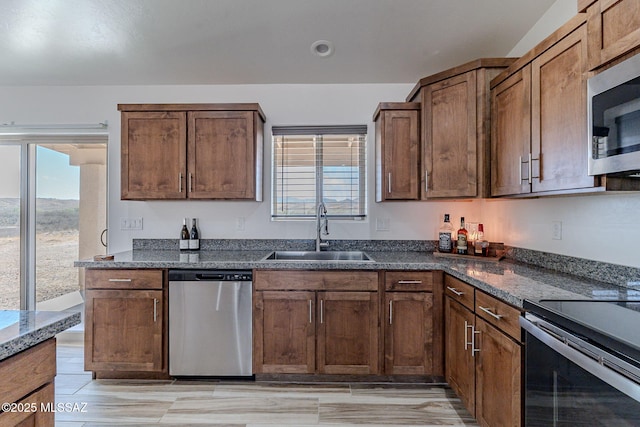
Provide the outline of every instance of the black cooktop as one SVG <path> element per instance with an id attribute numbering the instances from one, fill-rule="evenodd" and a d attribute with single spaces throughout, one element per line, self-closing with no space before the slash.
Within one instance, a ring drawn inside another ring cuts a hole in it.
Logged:
<path id="1" fill-rule="evenodd" d="M 634 300 L 543 300 L 536 302 L 524 301 L 524 309 L 554 324 L 607 351 L 616 353 L 636 365 L 640 366 L 640 301 Z"/>

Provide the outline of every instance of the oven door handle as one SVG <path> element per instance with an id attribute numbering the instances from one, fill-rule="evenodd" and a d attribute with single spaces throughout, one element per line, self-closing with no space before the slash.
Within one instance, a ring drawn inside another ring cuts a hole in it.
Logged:
<path id="1" fill-rule="evenodd" d="M 575 346 L 579 346 L 585 349 L 594 348 L 591 345 L 571 334 L 527 312 L 526 317 L 520 317 L 520 326 L 528 333 L 535 337 L 554 351 L 618 390 L 640 403 L 640 385 L 626 376 L 607 366 L 604 364 L 612 364 L 616 366 L 629 366 L 627 363 L 610 354 L 602 352 L 598 361 L 578 350 Z M 542 325 L 557 334 L 558 338 L 543 329 L 537 325 Z M 569 345 L 569 340 L 574 345 Z"/>

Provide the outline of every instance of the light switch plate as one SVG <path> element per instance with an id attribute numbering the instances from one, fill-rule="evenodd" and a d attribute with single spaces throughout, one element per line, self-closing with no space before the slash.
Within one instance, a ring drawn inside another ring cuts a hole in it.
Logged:
<path id="1" fill-rule="evenodd" d="M 376 218 L 376 231 L 389 231 L 390 227 L 390 219 L 388 218 Z"/>
<path id="2" fill-rule="evenodd" d="M 555 240 L 562 240 L 562 222 L 560 221 L 553 221 L 552 224 L 552 239 Z"/>
<path id="3" fill-rule="evenodd" d="M 142 216 L 137 218 L 121 218 L 120 223 L 120 229 L 123 230 L 129 231 L 134 230 L 142 230 L 143 228 L 143 220 Z"/>

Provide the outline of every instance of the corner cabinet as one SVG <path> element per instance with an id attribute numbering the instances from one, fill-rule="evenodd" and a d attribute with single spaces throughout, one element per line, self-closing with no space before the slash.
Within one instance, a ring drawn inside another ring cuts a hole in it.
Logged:
<path id="1" fill-rule="evenodd" d="M 263 126 L 265 118 L 259 104 L 119 104 L 118 109 L 121 113 L 121 199 L 126 200 L 224 199 L 262 201 Z"/>
<path id="2" fill-rule="evenodd" d="M 168 377 L 167 307 L 166 300 L 165 274 L 163 270 L 122 270 L 108 269 L 104 270 L 88 269 L 86 273 L 85 316 L 85 370 L 93 371 L 95 378 L 163 378 Z"/>
<path id="3" fill-rule="evenodd" d="M 520 310 L 463 282 L 446 274 L 444 281 L 445 285 L 445 324 L 447 332 L 445 343 L 445 374 L 446 380 L 481 426 L 489 427 L 500 426 L 521 426 L 523 417 L 522 382 L 523 346 L 519 322 Z"/>
<path id="4" fill-rule="evenodd" d="M 419 121 L 420 103 L 380 103 L 373 117 L 376 130 L 376 201 L 405 200 L 418 200 L 420 195 L 419 184 L 419 156 L 420 142 Z"/>

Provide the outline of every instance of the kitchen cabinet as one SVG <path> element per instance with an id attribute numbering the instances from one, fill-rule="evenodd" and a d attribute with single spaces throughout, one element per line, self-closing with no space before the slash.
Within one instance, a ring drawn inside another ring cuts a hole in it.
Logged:
<path id="1" fill-rule="evenodd" d="M 448 333 L 445 344 L 446 378 L 465 406 L 481 426 L 522 426 L 522 351 L 521 334 L 519 324 L 520 310 L 511 306 L 496 298 L 478 290 L 459 280 L 447 275 L 445 279 L 445 322 Z"/>
<path id="2" fill-rule="evenodd" d="M 49 427 L 54 425 L 55 412 L 52 405 L 55 405 L 54 380 L 56 373 L 56 340 L 52 338 L 0 362 L 0 375 L 3 379 L 0 389 L 0 395 L 4 404 L 15 404 L 13 411 L 0 412 L 0 426 L 22 426 Z M 51 411 L 42 410 L 52 407 Z"/>
<path id="3" fill-rule="evenodd" d="M 119 104 L 118 108 L 121 112 L 121 199 L 127 200 L 214 199 L 251 200 L 262 201 L 263 126 L 265 118 L 258 104 Z"/>
<path id="4" fill-rule="evenodd" d="M 385 275 L 384 334 L 384 373 L 388 375 L 432 375 L 443 376 L 443 359 L 442 276 L 442 272 L 415 272 L 387 271 Z"/>
<path id="5" fill-rule="evenodd" d="M 86 273 L 85 320 L 85 370 L 93 371 L 96 378 L 131 378 L 135 377 L 158 378 L 168 377 L 167 362 L 167 326 L 165 274 L 163 270 L 100 270 L 88 269 Z"/>
<path id="6" fill-rule="evenodd" d="M 379 103 L 373 118 L 376 130 L 376 201 L 399 200 L 419 200 L 419 149 L 420 145 L 419 122 L 420 103 Z"/>
<path id="7" fill-rule="evenodd" d="M 583 16 L 577 16 L 528 55 L 523 57 L 526 63 L 519 63 L 515 71 L 508 71 L 492 81 L 492 159 L 492 196 L 570 192 L 592 189 L 600 185 L 599 179 L 587 174 L 586 137 L 586 68 L 587 60 L 586 29 Z"/>
<path id="8" fill-rule="evenodd" d="M 596 2 L 589 1 L 579 6 L 581 11 L 587 10 L 588 54 L 588 70 L 594 70 L 606 64 L 631 52 L 636 53 L 640 43 L 640 15 L 638 11 L 640 7 L 640 0 L 600 0 Z"/>
<path id="9" fill-rule="evenodd" d="M 253 328 L 254 350 L 254 374 L 339 374 L 370 375 L 379 373 L 378 358 L 379 332 L 378 273 L 361 271 L 287 271 L 255 270 L 254 275 L 254 319 Z"/>

